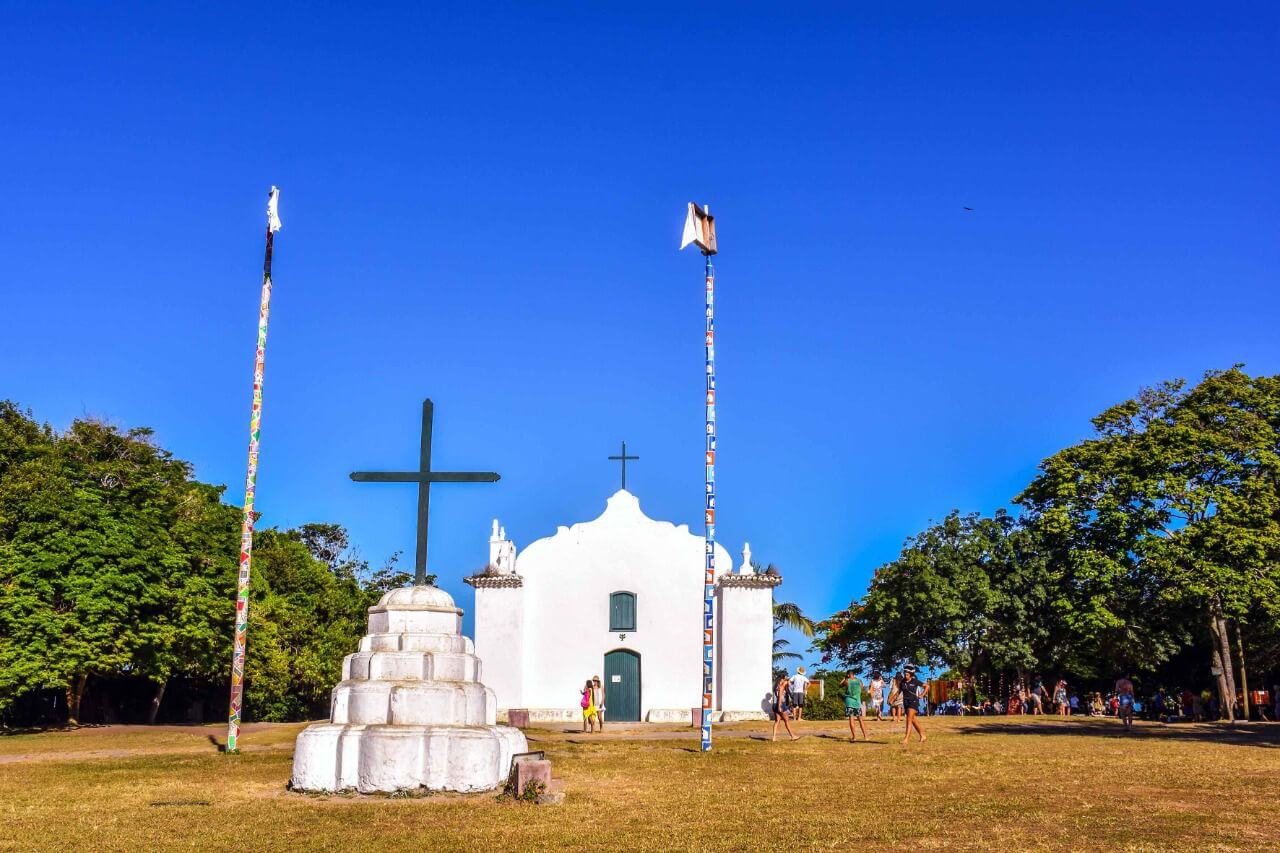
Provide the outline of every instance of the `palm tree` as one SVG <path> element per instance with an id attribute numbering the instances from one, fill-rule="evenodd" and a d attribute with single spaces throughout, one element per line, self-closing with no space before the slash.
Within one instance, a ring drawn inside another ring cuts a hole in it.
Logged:
<path id="1" fill-rule="evenodd" d="M 790 602 L 773 603 L 773 618 L 775 638 L 773 644 L 773 662 L 775 667 L 782 661 L 792 659 L 801 659 L 801 655 L 792 651 L 788 651 L 789 641 L 784 638 L 777 638 L 776 634 L 781 628 L 786 627 L 799 631 L 804 637 L 813 637 L 815 633 L 815 623 L 803 614 L 798 605 Z"/>
<path id="2" fill-rule="evenodd" d="M 797 604 L 789 602 L 775 603 L 773 605 L 773 616 L 775 632 L 782 627 L 790 628 L 798 631 L 806 637 L 812 638 L 815 634 L 816 624 L 803 613 Z"/>
<path id="3" fill-rule="evenodd" d="M 789 645 L 789 641 L 784 638 L 776 638 L 773 642 L 773 651 L 772 658 L 776 669 L 782 660 L 799 660 L 803 658 L 800 654 L 786 650 Z"/>

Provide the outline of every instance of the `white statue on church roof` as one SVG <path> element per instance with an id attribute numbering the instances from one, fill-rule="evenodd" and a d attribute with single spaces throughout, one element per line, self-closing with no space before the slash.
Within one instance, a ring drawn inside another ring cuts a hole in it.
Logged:
<path id="1" fill-rule="evenodd" d="M 496 518 L 492 521 L 491 535 L 489 542 L 489 560 L 486 571 L 490 573 L 504 575 L 511 575 L 515 573 L 516 544 L 507 539 L 505 528 L 501 526 Z"/>

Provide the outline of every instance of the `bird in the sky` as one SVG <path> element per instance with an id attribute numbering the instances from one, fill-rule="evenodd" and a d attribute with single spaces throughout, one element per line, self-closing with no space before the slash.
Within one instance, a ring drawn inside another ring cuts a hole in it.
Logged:
<path id="1" fill-rule="evenodd" d="M 965 206 L 963 209 L 964 211 L 968 211 L 970 212 L 974 210 L 972 209 L 974 208 Z"/>

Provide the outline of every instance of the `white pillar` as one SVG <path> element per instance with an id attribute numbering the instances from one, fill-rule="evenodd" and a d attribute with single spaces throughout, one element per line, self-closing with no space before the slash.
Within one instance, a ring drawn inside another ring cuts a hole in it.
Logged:
<path id="1" fill-rule="evenodd" d="M 719 590 L 722 645 L 720 655 L 721 670 L 719 704 L 726 720 L 764 717 L 772 685 L 773 622 L 772 617 L 773 590 L 782 580 L 776 575 L 734 573 L 721 577 Z"/>
<path id="2" fill-rule="evenodd" d="M 522 579 L 514 575 L 502 576 L 474 576 L 466 581 L 475 588 L 475 652 L 481 661 L 485 684 L 494 691 L 499 712 L 512 708 L 524 707 L 524 593 Z"/>

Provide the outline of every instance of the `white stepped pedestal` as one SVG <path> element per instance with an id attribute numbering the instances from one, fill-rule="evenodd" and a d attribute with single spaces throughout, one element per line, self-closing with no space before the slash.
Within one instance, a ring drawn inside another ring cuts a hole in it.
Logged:
<path id="1" fill-rule="evenodd" d="M 361 641 L 360 650 L 343 660 L 343 679 L 332 691 L 330 722 L 310 725 L 297 738 L 291 782 L 294 789 L 310 791 L 356 790 L 363 793 L 417 790 L 481 791 L 495 788 L 508 777 L 513 755 L 527 751 L 527 739 L 518 729 L 496 725 L 495 694 L 480 681 L 481 667 L 470 639 L 461 635 L 461 612 L 447 593 L 435 587 L 418 586 L 390 591 L 369 612 L 369 632 Z"/>

